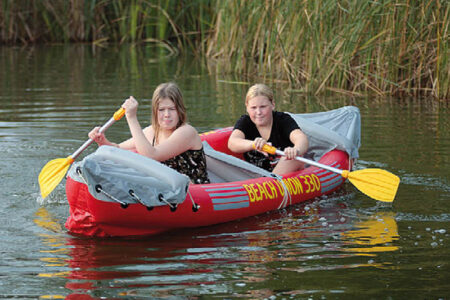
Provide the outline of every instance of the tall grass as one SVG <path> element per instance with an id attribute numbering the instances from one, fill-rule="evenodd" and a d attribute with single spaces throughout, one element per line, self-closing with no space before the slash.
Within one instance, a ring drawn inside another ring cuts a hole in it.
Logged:
<path id="1" fill-rule="evenodd" d="M 209 42 L 207 55 L 225 61 L 221 68 L 227 67 L 229 71 L 251 74 L 272 80 L 286 80 L 303 92 L 317 94 L 327 91 L 357 94 L 370 92 L 379 95 L 432 95 L 439 98 L 449 97 L 450 87 L 449 47 L 449 19 L 450 5 L 448 1 L 427 0 L 423 1 L 402 0 L 368 1 L 353 0 L 341 1 L 332 0 L 312 1 L 286 1 L 266 0 L 263 5 L 257 1 L 245 1 L 233 0 L 215 3 L 217 15 L 214 35 Z"/>
<path id="2" fill-rule="evenodd" d="M 210 1 L 145 0 L 2 0 L 0 6 L 0 42 L 12 44 L 16 43 L 55 42 L 89 42 L 101 46 L 110 43 L 124 43 L 145 42 L 157 43 L 174 52 L 179 50 L 196 49 L 197 44 L 201 44 L 200 38 L 210 30 L 210 26 L 205 29 L 203 23 L 210 24 L 214 14 L 210 10 Z"/>
<path id="3" fill-rule="evenodd" d="M 140 42 L 155 43 L 167 49 L 172 53 L 189 52 L 206 56 L 213 60 L 217 72 L 237 72 L 247 74 L 249 80 L 282 81 L 289 82 L 294 90 L 315 95 L 327 92 L 335 92 L 354 95 L 372 93 L 376 95 L 417 96 L 429 95 L 441 99 L 450 98 L 449 29 L 450 3 L 446 0 L 323 0 L 319 1 L 301 0 L 264 0 L 256 1 L 234 0 L 8 0 L 2 0 L 0 6 L 0 42 L 12 44 L 18 43 L 55 42 L 89 42 L 99 46 L 105 46 L 109 43 L 135 43 Z"/>

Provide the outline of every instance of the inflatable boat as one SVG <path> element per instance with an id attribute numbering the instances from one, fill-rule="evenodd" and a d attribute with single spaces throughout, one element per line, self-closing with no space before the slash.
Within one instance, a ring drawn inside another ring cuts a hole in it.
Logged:
<path id="1" fill-rule="evenodd" d="M 74 163 L 68 173 L 66 183 L 66 193 L 70 208 L 70 214 L 65 225 L 69 232 L 78 235 L 102 237 L 149 235 L 182 228 L 189 228 L 212 225 L 249 217 L 269 211 L 282 209 L 288 206 L 331 193 L 340 188 L 345 179 L 338 174 L 313 166 L 306 166 L 303 170 L 279 176 L 245 162 L 240 155 L 231 152 L 227 147 L 228 138 L 234 128 L 226 127 L 201 134 L 207 161 L 207 168 L 211 184 L 192 184 L 187 177 L 158 162 L 130 151 L 107 146 L 102 146 L 79 162 Z M 360 143 L 360 115 L 357 107 L 348 106 L 325 112 L 305 114 L 291 114 L 308 137 L 310 146 L 304 157 L 341 170 L 350 170 L 358 154 Z"/>

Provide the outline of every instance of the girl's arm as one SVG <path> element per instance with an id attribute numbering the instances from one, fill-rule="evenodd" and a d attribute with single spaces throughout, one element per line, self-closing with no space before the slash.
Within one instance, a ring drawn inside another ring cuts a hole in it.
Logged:
<path id="1" fill-rule="evenodd" d="M 297 156 L 303 156 L 306 152 L 308 150 L 309 144 L 307 136 L 300 129 L 296 129 L 291 132 L 289 136 L 290 140 L 294 145 L 294 147 L 288 147 L 284 149 L 285 154 L 287 159 L 293 159 Z"/>
<path id="2" fill-rule="evenodd" d="M 228 148 L 232 151 L 236 153 L 242 153 L 250 151 L 253 149 L 253 141 L 245 139 L 245 135 L 242 131 L 238 129 L 234 129 L 231 134 L 228 140 Z"/>
<path id="3" fill-rule="evenodd" d="M 88 137 L 94 141 L 100 146 L 106 145 L 111 146 L 119 147 L 119 145 L 111 142 L 107 139 L 104 133 L 100 133 L 99 131 L 101 127 L 95 127 L 88 133 Z"/>
<path id="4" fill-rule="evenodd" d="M 98 146 L 109 145 L 107 146 L 112 146 L 127 150 L 133 149 L 135 148 L 133 138 L 131 138 L 119 144 L 114 143 L 108 140 L 105 135 L 104 133 L 99 133 L 99 131 L 100 127 L 96 127 L 90 131 L 88 135 L 88 136 L 98 144 Z"/>
<path id="5" fill-rule="evenodd" d="M 251 140 L 245 139 L 245 135 L 242 131 L 238 129 L 234 129 L 229 138 L 228 143 L 228 148 L 232 151 L 236 153 L 242 153 L 250 151 L 255 149 L 266 155 L 268 155 L 264 152 L 261 151 L 263 147 L 267 142 L 264 138 L 260 137 L 255 138 L 255 140 Z"/>

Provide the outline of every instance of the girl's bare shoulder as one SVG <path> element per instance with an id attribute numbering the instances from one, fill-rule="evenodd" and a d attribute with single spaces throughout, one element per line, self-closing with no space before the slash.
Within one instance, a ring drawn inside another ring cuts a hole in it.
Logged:
<path id="1" fill-rule="evenodd" d="M 177 127 L 177 131 L 178 131 L 184 134 L 198 134 L 197 130 L 191 125 L 187 123 L 184 124 L 178 128 Z"/>

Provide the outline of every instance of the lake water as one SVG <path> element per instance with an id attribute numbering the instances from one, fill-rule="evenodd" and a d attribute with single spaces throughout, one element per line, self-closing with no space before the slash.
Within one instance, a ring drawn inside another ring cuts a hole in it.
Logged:
<path id="1" fill-rule="evenodd" d="M 275 86 L 277 110 L 296 112 L 315 112 L 352 104 L 360 108 L 362 119 L 362 144 L 357 168 L 382 168 L 400 176 L 401 184 L 395 201 L 391 204 L 374 201 L 358 191 L 349 182 L 336 194 L 279 211 L 211 227 L 185 230 L 147 237 L 95 239 L 72 236 L 63 228 L 70 209 L 65 198 L 64 180 L 44 202 L 40 197 L 37 177 L 42 167 L 50 160 L 67 156 L 80 147 L 92 127 L 103 124 L 130 94 L 141 101 L 139 117 L 142 124 L 149 124 L 150 97 L 157 84 L 174 79 L 183 90 L 191 124 L 201 132 L 231 125 L 245 110 L 243 101 L 247 87 L 245 76 L 220 75 L 220 67 L 191 57 L 168 57 L 160 50 L 147 47 L 93 48 L 89 46 L 77 46 L 0 47 L 0 298 L 13 299 L 143 299 L 147 298 L 168 299 L 444 299 L 450 299 L 450 103 L 421 99 L 390 99 L 338 97 L 306 97 L 279 84 Z M 108 130 L 110 140 L 119 141 L 129 137 L 126 121 L 120 121 Z M 91 145 L 79 159 L 96 149 Z"/>

